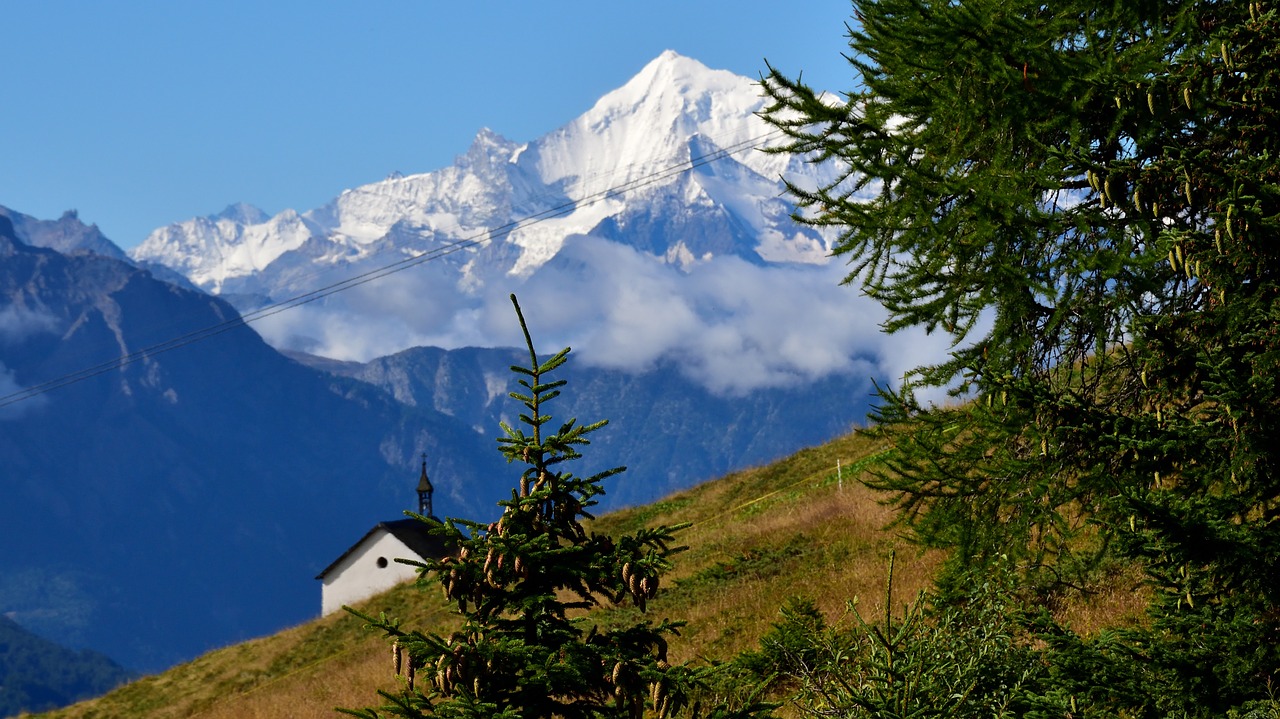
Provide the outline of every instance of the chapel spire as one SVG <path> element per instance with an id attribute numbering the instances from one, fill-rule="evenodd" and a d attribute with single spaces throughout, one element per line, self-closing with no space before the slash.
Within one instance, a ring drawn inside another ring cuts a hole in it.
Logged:
<path id="1" fill-rule="evenodd" d="M 428 517 L 434 518 L 432 503 L 434 489 L 428 477 L 426 466 L 426 455 L 424 451 L 422 455 L 422 468 L 420 478 L 417 486 L 418 502 L 418 514 Z"/>

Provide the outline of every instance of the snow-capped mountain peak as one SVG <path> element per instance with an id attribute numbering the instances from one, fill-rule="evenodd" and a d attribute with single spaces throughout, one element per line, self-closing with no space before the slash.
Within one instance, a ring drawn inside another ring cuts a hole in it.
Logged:
<path id="1" fill-rule="evenodd" d="M 541 180 L 549 184 L 564 182 L 566 190 L 587 194 L 606 186 L 628 183 L 688 161 L 688 138 L 700 135 L 721 149 L 741 148 L 735 159 L 756 169 L 749 145 L 769 131 L 755 114 L 764 104 L 755 81 L 726 71 L 710 69 L 698 61 L 668 50 L 645 66 L 632 80 L 604 96 L 588 111 L 568 125 L 540 140 L 537 167 Z"/>
<path id="2" fill-rule="evenodd" d="M 201 287 L 217 292 L 244 292 L 277 295 L 290 288 L 272 287 L 271 268 L 313 241 L 287 274 L 297 278 L 297 262 L 349 262 L 385 251 L 381 244 L 396 227 L 410 230 L 429 245 L 434 237 L 481 237 L 486 230 L 618 188 L 644 187 L 649 196 L 676 181 L 682 167 L 707 154 L 731 150 L 733 160 L 771 182 L 777 179 L 786 160 L 754 149 L 769 130 L 755 114 L 764 104 L 755 81 L 726 71 L 710 69 L 696 60 L 666 50 L 622 86 L 601 98 L 590 110 L 558 130 L 528 143 L 516 143 L 486 128 L 478 132 L 470 148 L 449 167 L 424 174 L 390 174 L 385 180 L 349 189 L 324 206 L 300 213 L 290 210 L 271 217 L 249 204 L 237 203 L 214 215 L 193 219 L 156 230 L 130 254 L 137 260 L 161 263 L 179 271 Z M 520 229 L 509 238 L 519 257 L 500 252 L 502 271 L 526 275 L 557 254 L 565 236 L 588 232 L 638 200 L 609 198 L 573 213 L 576 217 L 548 220 L 536 230 Z M 676 243 L 650 249 L 662 256 Z"/>
<path id="3" fill-rule="evenodd" d="M 469 149 L 466 153 L 457 157 L 454 165 L 459 168 L 467 168 L 482 164 L 488 165 L 497 162 L 510 162 L 514 160 L 519 148 L 516 144 L 486 127 L 478 132 Z"/>
<path id="4" fill-rule="evenodd" d="M 209 216 L 210 219 L 216 222 L 220 220 L 227 220 L 244 225 L 257 224 L 263 223 L 270 219 L 270 215 L 254 205 L 243 202 L 237 202 L 229 205 L 220 212 Z"/>
<path id="5" fill-rule="evenodd" d="M 133 257 L 170 266 L 204 288 L 247 302 L 253 297 L 283 300 L 411 258 L 425 258 L 409 272 L 308 307 L 305 313 L 325 315 L 325 328 L 278 327 L 264 332 L 276 345 L 344 359 L 365 359 L 422 344 L 450 347 L 507 343 L 477 318 L 481 306 L 517 287 L 581 285 L 614 294 L 654 272 L 690 274 L 719 258 L 759 266 L 828 263 L 830 240 L 794 222 L 779 179 L 783 171 L 800 180 L 814 169 L 759 150 L 781 139 L 757 114 L 765 104 L 757 82 L 667 50 L 643 67 L 635 76 L 561 128 L 527 142 L 517 142 L 484 128 L 451 166 L 419 174 L 390 174 L 386 179 L 346 190 L 323 206 L 301 213 L 289 211 L 267 218 L 249 206 L 233 206 L 215 216 L 190 220 L 157 230 L 134 250 Z M 690 316 L 719 314 L 713 303 L 700 298 Z M 615 255 L 598 243 L 624 248 Z M 629 276 L 625 265 L 638 262 Z"/>

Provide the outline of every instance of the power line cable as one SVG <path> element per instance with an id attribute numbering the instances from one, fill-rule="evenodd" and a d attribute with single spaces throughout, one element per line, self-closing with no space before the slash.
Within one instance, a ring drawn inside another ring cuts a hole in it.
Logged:
<path id="1" fill-rule="evenodd" d="M 504 237 L 516 231 L 645 187 L 693 170 L 749 149 L 759 148 L 781 131 L 776 129 L 679 163 L 575 200 L 571 199 L 541 211 L 476 234 L 373 269 L 311 291 L 267 305 L 223 322 L 190 332 L 118 357 L 0 397 L 0 409 L 132 364 L 141 360 L 211 338 L 277 314 L 377 280 L 427 262 Z"/>

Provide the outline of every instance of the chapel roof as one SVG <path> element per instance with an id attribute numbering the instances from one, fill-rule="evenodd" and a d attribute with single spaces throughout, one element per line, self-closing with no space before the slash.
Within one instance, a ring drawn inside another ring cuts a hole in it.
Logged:
<path id="1" fill-rule="evenodd" d="M 431 525 L 414 518 L 403 519 L 378 523 L 315 577 L 321 580 L 353 553 L 372 536 L 379 531 L 385 531 L 398 539 L 422 559 L 443 557 L 446 553 L 445 544 L 442 538 L 431 533 Z"/>

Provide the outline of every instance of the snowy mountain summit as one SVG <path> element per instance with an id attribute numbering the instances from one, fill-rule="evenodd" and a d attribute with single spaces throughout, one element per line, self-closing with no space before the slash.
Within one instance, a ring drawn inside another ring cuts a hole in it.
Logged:
<path id="1" fill-rule="evenodd" d="M 135 260 L 165 263 L 205 289 L 275 293 L 274 282 L 249 280 L 314 239 L 333 246 L 309 259 L 341 264 L 370 253 L 398 224 L 411 227 L 424 236 L 466 238 L 576 200 L 584 205 L 540 228 L 519 230 L 506 239 L 521 248 L 517 259 L 505 270 L 525 274 L 554 256 L 565 236 L 589 233 L 609 218 L 620 219 L 643 213 L 648 202 L 668 200 L 733 208 L 736 218 L 757 230 L 775 229 L 767 217 L 778 194 L 777 180 L 786 168 L 787 158 L 758 151 L 773 135 L 756 115 L 764 104 L 754 80 L 712 69 L 669 50 L 649 64 L 627 84 L 603 97 L 592 109 L 564 127 L 530 143 L 517 144 L 483 128 L 468 151 L 451 167 L 430 173 L 396 177 L 346 191 L 331 203 L 300 215 L 289 209 L 270 219 L 248 205 L 234 205 L 218 215 L 189 220 L 156 230 L 131 253 Z M 784 243 L 763 251 L 762 259 L 816 261 L 826 249 L 806 236 L 787 254 Z M 731 152 L 703 173 L 681 172 L 690 162 Z M 742 237 L 730 252 L 745 255 L 758 248 Z M 673 237 L 671 247 L 692 250 Z M 596 200 L 619 187 L 621 195 Z"/>
<path id="2" fill-rule="evenodd" d="M 707 286 L 727 282 L 726 272 L 829 265 L 830 240 L 793 222 L 779 179 L 813 177 L 817 168 L 761 149 L 782 139 L 756 115 L 765 105 L 757 82 L 667 51 L 577 119 L 533 142 L 517 143 L 484 128 L 452 166 L 426 173 L 399 176 L 347 190 L 326 205 L 299 214 L 290 209 L 269 218 L 246 204 L 158 229 L 130 253 L 135 260 L 163 264 L 247 310 L 282 301 L 403 261 L 409 268 L 265 321 L 257 327 L 276 346 L 360 361 L 422 343 L 446 347 L 504 344 L 517 340 L 506 326 L 505 296 L 513 290 L 532 300 L 574 294 L 582 300 L 580 311 L 553 319 L 553 340 L 577 340 L 596 361 L 643 365 L 669 353 L 713 318 L 742 312 L 744 301 Z M 655 350 L 629 350 L 659 318 L 670 325 L 649 338 L 667 343 Z M 616 335 L 645 315 L 631 341 Z"/>

